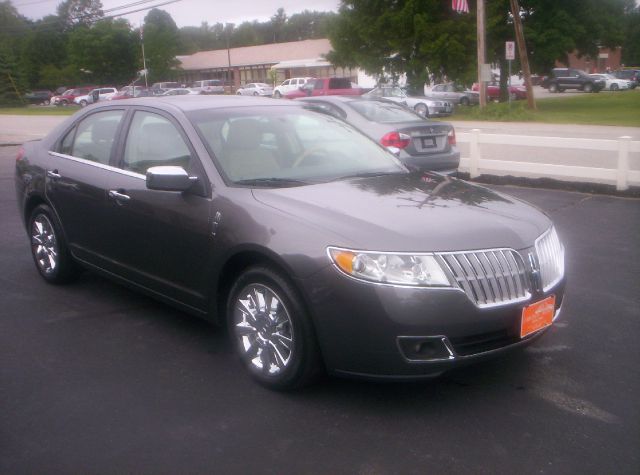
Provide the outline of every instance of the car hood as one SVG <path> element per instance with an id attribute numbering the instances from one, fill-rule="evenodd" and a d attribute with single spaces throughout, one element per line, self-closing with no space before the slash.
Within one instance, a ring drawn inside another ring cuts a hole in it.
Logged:
<path id="1" fill-rule="evenodd" d="M 428 173 L 410 173 L 344 180 L 321 184 L 289 188 L 271 189 L 253 189 L 255 199 L 264 204 L 309 222 L 317 229 L 326 229 L 336 241 L 326 244 L 367 250 L 420 251 L 446 251 L 500 248 L 522 249 L 532 246 L 536 240 L 552 223 L 543 213 L 531 206 L 514 198 L 451 177 Z"/>

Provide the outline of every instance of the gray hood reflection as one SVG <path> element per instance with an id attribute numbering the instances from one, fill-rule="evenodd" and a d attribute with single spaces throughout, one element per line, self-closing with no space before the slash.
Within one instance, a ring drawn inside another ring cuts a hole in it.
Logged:
<path id="1" fill-rule="evenodd" d="M 326 244 L 352 246 L 361 249 L 407 251 L 447 251 L 507 247 L 521 249 L 532 246 L 536 238 L 550 226 L 550 221 L 543 213 L 524 203 L 491 190 L 449 177 L 433 174 L 411 173 L 341 180 L 328 183 L 292 188 L 254 190 L 254 196 L 260 202 L 310 222 L 314 225 L 345 237 L 345 242 L 332 242 Z"/>

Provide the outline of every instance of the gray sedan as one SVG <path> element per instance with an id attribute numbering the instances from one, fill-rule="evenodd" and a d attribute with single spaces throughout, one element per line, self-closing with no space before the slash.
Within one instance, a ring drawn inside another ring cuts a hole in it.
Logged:
<path id="1" fill-rule="evenodd" d="M 471 91 L 453 83 L 447 83 L 445 84 L 438 84 L 433 86 L 427 94 L 427 96 L 437 100 L 445 100 L 450 101 L 455 104 L 466 105 L 479 104 L 479 93 L 475 91 Z"/>
<path id="2" fill-rule="evenodd" d="M 419 115 L 423 117 L 433 117 L 448 116 L 452 114 L 454 109 L 453 105 L 450 101 L 439 99 L 435 99 L 423 96 L 413 96 L 407 95 L 403 89 L 397 86 L 380 86 L 364 94 L 363 97 L 368 98 L 380 99 L 380 98 L 395 102 L 406 106 L 412 109 Z"/>
<path id="3" fill-rule="evenodd" d="M 35 267 L 46 283 L 59 284 L 71 281 L 84 267 L 190 313 L 226 325 L 242 365 L 261 385 L 282 390 L 310 383 L 323 369 L 332 374 L 389 379 L 432 377 L 454 367 L 530 343 L 552 325 L 560 313 L 564 286 L 564 249 L 550 219 L 539 210 L 511 197 L 440 174 L 411 173 L 392 154 L 340 119 L 305 109 L 300 103 L 264 99 L 186 95 L 100 103 L 80 110 L 41 141 L 27 142 L 16 157 L 15 185 L 20 214 L 23 218 Z"/>
<path id="4" fill-rule="evenodd" d="M 346 121 L 394 153 L 409 169 L 437 171 L 441 173 L 455 173 L 459 165 L 460 154 L 456 147 L 456 138 L 453 126 L 444 122 L 434 122 L 420 116 L 405 107 L 390 101 L 365 99 L 359 96 L 325 96 L 296 99 L 314 106 Z"/>

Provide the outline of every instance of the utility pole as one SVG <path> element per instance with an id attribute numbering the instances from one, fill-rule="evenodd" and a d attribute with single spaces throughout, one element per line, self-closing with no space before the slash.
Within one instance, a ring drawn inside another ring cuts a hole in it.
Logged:
<path id="1" fill-rule="evenodd" d="M 483 70 L 486 59 L 485 58 L 485 13 L 484 0 L 477 0 L 477 69 L 479 93 L 479 106 L 482 110 L 486 105 L 486 85 L 483 79 Z"/>
<path id="2" fill-rule="evenodd" d="M 527 94 L 528 108 L 533 110 L 537 109 L 532 87 L 530 67 L 529 66 L 528 57 L 522 25 L 518 0 L 510 0 L 511 8 L 514 22 L 515 34 L 523 72 Z"/>
<path id="3" fill-rule="evenodd" d="M 143 64 L 143 68 L 145 80 L 145 87 L 148 88 L 148 73 L 146 63 L 146 59 L 145 55 L 143 30 L 144 26 L 141 22 L 140 29 L 140 36 L 142 52 Z M 133 94 L 135 91 L 135 85 L 134 87 Z"/>
<path id="4" fill-rule="evenodd" d="M 231 72 L 231 67 L 230 46 L 230 34 L 228 30 L 227 31 L 226 39 L 227 41 L 227 55 L 228 63 L 227 78 L 227 82 L 230 82 Z M 235 78 L 234 79 L 234 85 L 230 84 L 230 90 L 233 95 L 234 90 Z M 225 27 L 226 29 L 226 24 Z"/>

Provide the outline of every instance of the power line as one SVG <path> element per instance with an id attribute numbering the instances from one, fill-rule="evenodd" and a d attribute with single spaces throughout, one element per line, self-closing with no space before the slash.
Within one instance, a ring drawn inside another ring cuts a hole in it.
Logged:
<path id="1" fill-rule="evenodd" d="M 158 7 L 179 2 L 184 0 L 167 0 L 167 1 L 125 12 L 109 15 L 105 15 L 99 18 L 86 22 L 90 25 L 103 20 L 125 16 L 130 14 L 152 9 Z M 21 27 L 8 28 L 3 30 L 3 32 L 10 33 L 15 33 L 30 29 L 36 29 L 39 31 L 52 31 L 58 29 L 59 26 L 55 20 L 48 22 L 42 22 L 38 25 L 34 24 Z M 139 0 L 138 2 L 134 2 L 117 7 L 112 8 L 106 11 L 109 12 L 123 8 L 127 8 L 158 0 Z M 92 16 L 87 14 L 76 17 L 70 17 L 70 20 L 80 20 Z"/>
<path id="2" fill-rule="evenodd" d="M 13 4 L 13 6 L 17 8 L 18 7 L 33 5 L 37 4 L 48 3 L 56 1 L 59 1 L 57 0 L 39 0 L 37 1 L 36 1 L 24 3 Z"/>

